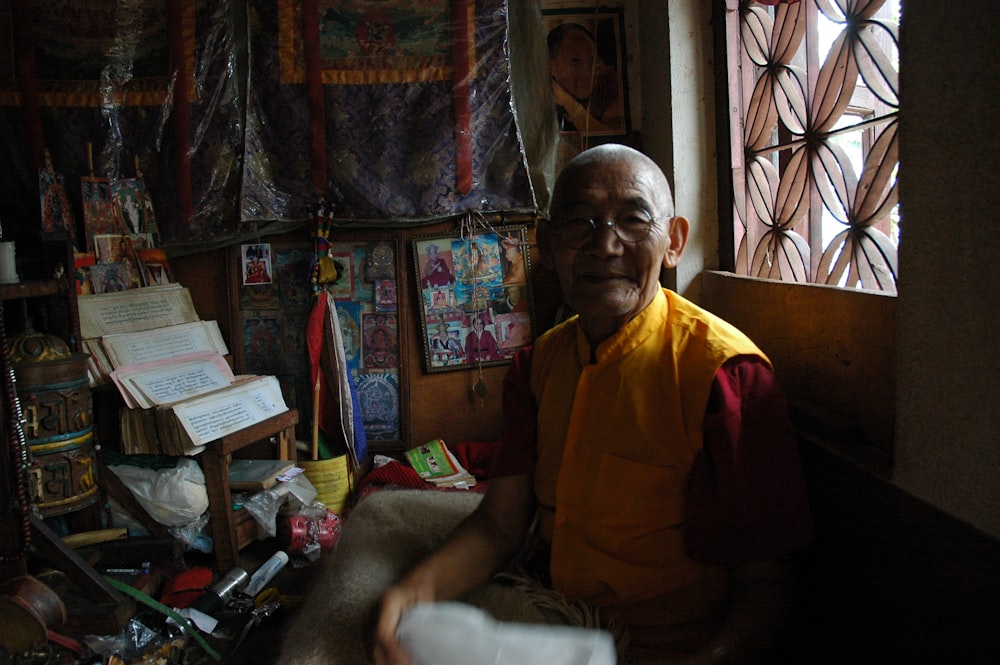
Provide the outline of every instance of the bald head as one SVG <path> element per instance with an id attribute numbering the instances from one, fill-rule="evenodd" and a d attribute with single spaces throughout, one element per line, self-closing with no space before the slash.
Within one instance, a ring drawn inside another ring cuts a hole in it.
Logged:
<path id="1" fill-rule="evenodd" d="M 657 209 L 655 213 L 657 217 L 671 217 L 674 213 L 674 209 L 671 188 L 662 170 L 652 159 L 639 151 L 625 145 L 609 143 L 596 146 L 580 153 L 567 163 L 555 182 L 550 209 L 554 217 L 560 208 L 572 202 L 574 189 L 578 187 L 582 175 L 595 169 L 601 169 L 616 165 L 626 166 L 627 170 L 650 183 L 655 191 Z"/>
<path id="2" fill-rule="evenodd" d="M 665 175 L 653 160 L 636 150 L 622 145 L 604 144 L 581 153 L 566 165 L 555 184 L 549 218 L 541 220 L 537 229 L 538 246 L 543 263 L 555 270 L 566 303 L 577 312 L 582 329 L 591 343 L 596 345 L 617 331 L 649 304 L 660 290 L 659 278 L 662 267 L 675 268 L 686 244 L 689 226 L 685 218 L 674 215 L 672 197 Z"/>

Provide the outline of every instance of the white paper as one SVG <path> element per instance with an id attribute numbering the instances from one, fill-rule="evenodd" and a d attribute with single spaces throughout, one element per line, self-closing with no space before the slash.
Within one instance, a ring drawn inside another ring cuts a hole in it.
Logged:
<path id="1" fill-rule="evenodd" d="M 141 331 L 200 320 L 194 309 L 189 290 L 176 284 L 148 287 L 104 294 L 82 295 L 77 299 L 82 339 L 92 339 L 111 334 Z"/>
<path id="2" fill-rule="evenodd" d="M 413 665 L 448 665 L 461 663 L 465 665 L 615 665 L 617 660 L 613 639 L 606 631 L 566 626 L 499 622 L 474 606 L 456 602 L 416 604 L 402 616 L 396 635 L 411 657 Z"/>
<path id="3" fill-rule="evenodd" d="M 263 376 L 241 383 L 236 383 L 225 389 L 176 404 L 172 408 L 177 418 L 196 446 L 203 446 L 212 441 L 263 421 L 268 418 L 288 410 L 281 393 L 277 378 L 273 376 Z"/>
<path id="4" fill-rule="evenodd" d="M 192 623 L 196 627 L 203 632 L 207 634 L 211 634 L 219 623 L 217 619 L 198 610 L 191 607 L 181 608 L 173 608 L 178 614 Z M 177 624 L 171 617 L 167 617 L 167 622 Z"/>
<path id="5" fill-rule="evenodd" d="M 171 404 L 219 390 L 230 385 L 235 378 L 229 366 L 220 355 L 210 352 L 199 352 L 162 360 L 121 367 L 111 373 L 111 378 L 118 387 L 127 406 L 131 408 L 150 408 L 154 406 Z"/>
<path id="6" fill-rule="evenodd" d="M 102 339 L 102 343 L 114 368 L 150 362 L 202 351 L 210 351 L 223 356 L 229 352 L 223 340 L 216 321 L 197 321 L 139 332 L 105 335 Z"/>

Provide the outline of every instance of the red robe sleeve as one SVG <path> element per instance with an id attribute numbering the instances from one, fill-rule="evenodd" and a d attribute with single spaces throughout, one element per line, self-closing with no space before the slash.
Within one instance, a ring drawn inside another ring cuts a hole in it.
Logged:
<path id="1" fill-rule="evenodd" d="M 536 456 L 537 432 L 537 405 L 530 386 L 531 348 L 518 350 L 514 356 L 503 381 L 502 398 L 502 407 L 504 427 L 499 450 L 490 469 L 490 477 L 526 474 L 533 472 Z"/>
<path id="2" fill-rule="evenodd" d="M 813 530 L 796 438 L 792 429 L 785 399 L 770 367 L 761 358 L 741 356 L 728 361 L 715 376 L 704 421 L 704 443 L 689 475 L 685 508 L 685 542 L 689 556 L 702 562 L 729 565 L 776 557 L 811 543 Z"/>

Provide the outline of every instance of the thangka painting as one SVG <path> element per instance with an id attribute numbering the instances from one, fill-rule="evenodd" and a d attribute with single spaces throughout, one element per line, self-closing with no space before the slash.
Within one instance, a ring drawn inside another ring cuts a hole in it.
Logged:
<path id="1" fill-rule="evenodd" d="M 0 11 L 0 35 L 29 36 L 0 50 L 0 126 L 22 127 L 27 140 L 0 143 L 0 179 L 12 190 L 0 199 L 0 220 L 39 218 L 37 183 L 17 177 L 17 166 L 38 161 L 29 153 L 43 142 L 50 148 L 55 173 L 92 175 L 108 182 L 67 179 L 66 190 L 79 233 L 76 250 L 92 250 L 89 240 L 96 233 L 154 233 L 159 247 L 191 251 L 244 236 L 251 226 L 270 235 L 293 230 L 314 207 L 318 192 L 333 195 L 335 218 L 362 222 L 366 227 L 417 224 L 472 210 L 534 210 L 539 208 L 514 110 L 531 106 L 529 96 L 513 104 L 507 0 L 254 0 L 239 4 L 247 20 L 227 21 L 227 3 L 149 0 L 129 0 L 126 14 L 143 17 L 141 21 L 110 21 L 122 10 L 117 0 L 34 0 L 6 5 L 30 7 L 30 11 Z M 50 205 L 45 228 L 51 232 L 69 217 Z M 27 81 L 20 76 L 29 53 L 37 76 Z M 134 181 L 114 199 L 106 184 Z M 245 109 L 246 123 L 232 123 L 233 109 Z"/>
<path id="2" fill-rule="evenodd" d="M 436 372 L 502 364 L 509 361 L 517 350 L 533 342 L 533 311 L 530 287 L 530 256 L 526 225 L 509 225 L 466 235 L 426 235 L 415 238 L 413 244 L 415 275 L 420 294 L 420 316 L 427 372 Z"/>
<path id="3" fill-rule="evenodd" d="M 367 441 L 389 444 L 397 442 L 405 428 L 401 416 L 400 378 L 402 350 L 396 279 L 398 255 L 397 240 L 382 238 L 375 232 L 375 238 L 330 242 L 327 251 L 337 269 L 337 278 L 325 286 L 334 296 L 347 369 L 357 391 Z M 280 239 L 269 243 L 252 243 L 232 248 L 234 277 L 239 277 L 239 316 L 236 322 L 243 341 L 234 351 L 235 366 L 242 371 L 277 375 L 287 403 L 300 411 L 300 422 L 306 428 L 311 421 L 312 389 L 308 384 L 309 370 L 305 326 L 315 298 L 311 276 L 316 257 L 314 248 L 299 240 Z M 269 280 L 247 279 L 247 275 L 266 274 Z"/>
<path id="4" fill-rule="evenodd" d="M 251 63 L 247 125 L 248 142 L 261 147 L 257 153 L 248 154 L 244 174 L 243 217 L 281 219 L 296 205 L 312 205 L 316 191 L 336 191 L 336 218 L 362 219 L 372 224 L 408 219 L 422 221 L 480 208 L 486 200 L 492 209 L 534 209 L 536 203 L 512 108 L 507 47 L 507 8 L 505 0 L 404 0 L 381 4 L 363 0 L 319 0 L 310 4 L 299 0 L 255 0 L 250 4 L 258 29 L 250 35 Z"/>
<path id="5" fill-rule="evenodd" d="M 80 224 L 75 249 L 93 252 L 92 235 L 106 233 L 153 233 L 159 246 L 194 243 L 236 234 L 241 221 L 235 212 L 242 183 L 241 169 L 231 167 L 243 160 L 243 127 L 232 121 L 232 108 L 244 108 L 246 73 L 234 70 L 232 64 L 242 41 L 235 32 L 244 28 L 222 19 L 216 3 L 199 3 L 192 0 L 130 0 L 125 8 L 115 0 L 33 0 L 4 6 L 23 7 L 23 11 L 0 10 L 0 34 L 16 37 L 0 55 L 0 126 L 21 127 L 27 140 L 0 144 L 0 180 L 13 189 L 0 200 L 0 218 L 7 219 L 27 192 L 37 197 L 34 184 L 11 177 L 13 165 L 37 162 L 35 144 L 44 140 L 53 164 L 44 171 L 67 174 L 65 189 L 74 217 Z M 70 218 L 43 198 L 42 223 L 45 234 Z M 143 164 L 146 173 L 133 172 L 132 164 Z M 36 76 L 17 76 L 29 66 Z M 142 20 L 115 20 L 122 13 Z M 52 191 L 51 182 L 43 182 L 43 194 Z M 83 178 L 68 178 L 73 174 L 89 174 Z M 120 191 L 110 191 L 116 182 Z"/>

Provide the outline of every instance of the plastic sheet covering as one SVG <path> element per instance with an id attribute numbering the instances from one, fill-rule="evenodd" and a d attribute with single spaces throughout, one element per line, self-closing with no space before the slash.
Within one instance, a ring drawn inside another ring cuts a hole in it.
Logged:
<path id="1" fill-rule="evenodd" d="M 91 174 L 112 179 L 134 178 L 137 163 L 155 208 L 160 244 L 176 255 L 297 228 L 305 222 L 319 195 L 334 193 L 340 199 L 336 218 L 368 225 L 418 223 L 471 210 L 534 210 L 544 203 L 555 133 L 545 127 L 553 114 L 546 83 L 514 103 L 511 89 L 512 53 L 529 58 L 520 72 L 545 71 L 536 47 L 510 49 L 510 31 L 534 38 L 541 25 L 534 0 L 512 0 L 515 18 L 528 23 L 510 27 L 506 0 L 425 0 L 395 3 L 383 15 L 373 10 L 379 3 L 324 0 L 221 0 L 214 2 L 142 0 L 29 0 L 0 4 L 0 41 L 16 46 L 0 52 L 0 175 L 5 191 L 0 200 L 0 223 L 6 228 L 40 226 L 37 177 L 47 147 L 55 170 L 64 176 L 77 227 L 83 218 L 79 178 Z M 468 77 L 455 76 L 454 59 L 467 53 Z M 318 20 L 311 32 L 303 21 L 303 8 Z M 518 131 L 515 117 L 531 121 L 525 132 Z M 469 109 L 467 123 L 461 117 L 462 99 Z"/>
<path id="2" fill-rule="evenodd" d="M 390 223 L 447 216 L 471 210 L 535 209 L 536 203 L 514 115 L 510 90 L 507 8 L 505 0 L 428 0 L 391 3 L 391 8 L 378 3 L 293 0 L 253 0 L 251 7 L 250 74 L 243 212 L 245 220 L 305 215 L 319 193 L 333 192 L 337 218 Z M 463 119 L 462 106 L 467 105 L 471 115 Z M 463 140 L 468 142 L 469 153 L 463 154 Z M 318 22 L 311 37 L 309 27 Z M 317 152 L 317 140 L 325 150 Z"/>
<path id="3" fill-rule="evenodd" d="M 87 4 L 62 0 L 26 0 L 14 11 L 0 14 L 0 29 L 20 46 L 0 66 L 0 133 L 0 160 L 10 172 L 1 174 L 18 188 L 0 204 L 0 219 L 23 226 L 39 223 L 37 176 L 43 146 L 49 149 L 55 170 L 63 175 L 77 225 L 83 220 L 79 177 L 93 175 L 113 180 L 135 177 L 137 164 L 155 209 L 161 244 L 168 247 L 205 247 L 207 242 L 224 242 L 242 229 L 237 209 L 243 154 L 243 96 L 238 75 L 239 50 L 232 31 L 233 5 L 228 1 L 201 3 L 185 0 L 165 4 L 158 0 L 96 0 Z"/>
<path id="4" fill-rule="evenodd" d="M 509 12 L 511 90 L 516 116 L 516 125 L 520 132 L 538 209 L 546 211 L 557 172 L 559 127 L 551 85 L 549 55 L 539 0 L 508 0 Z"/>

